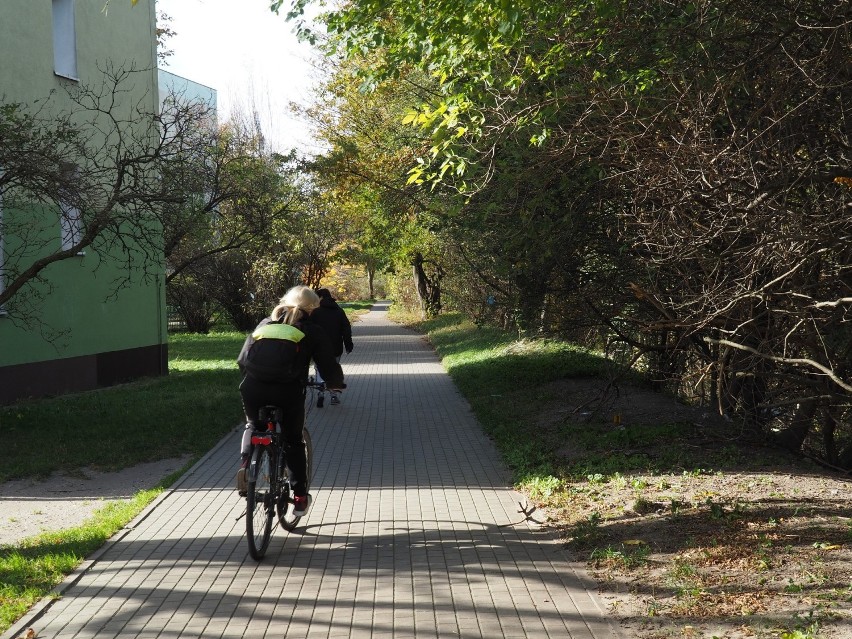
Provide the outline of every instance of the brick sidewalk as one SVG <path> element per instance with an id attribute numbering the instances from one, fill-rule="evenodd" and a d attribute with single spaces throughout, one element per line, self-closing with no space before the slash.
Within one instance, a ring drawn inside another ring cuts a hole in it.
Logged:
<path id="1" fill-rule="evenodd" d="M 244 502 L 233 489 L 239 434 L 233 432 L 107 546 L 64 583 L 62 599 L 43 603 L 0 638 L 10 639 L 32 625 L 40 638 L 70 639 L 153 638 L 367 638 L 619 638 L 618 626 L 609 622 L 592 585 L 565 560 L 558 542 L 518 512 L 521 497 L 510 489 L 508 473 L 424 338 L 386 320 L 386 306 L 378 305 L 354 326 L 355 351 L 342 360 L 348 386 L 342 405 L 313 410 L 308 420 L 314 443 L 313 507 L 293 534 L 276 528 L 265 559 L 259 563 L 249 558 L 245 539 Z"/>

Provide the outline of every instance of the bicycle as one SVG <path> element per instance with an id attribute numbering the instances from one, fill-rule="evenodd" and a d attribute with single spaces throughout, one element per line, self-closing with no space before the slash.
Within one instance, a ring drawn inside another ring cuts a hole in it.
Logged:
<path id="1" fill-rule="evenodd" d="M 287 466 L 281 431 L 283 412 L 278 406 L 269 405 L 260 408 L 258 423 L 265 425 L 252 431 L 250 459 L 247 470 L 246 517 L 247 535 L 250 555 L 257 561 L 263 558 L 270 542 L 275 517 L 277 513 L 278 522 L 285 530 L 293 531 L 302 517 L 294 514 L 295 508 L 290 472 Z M 318 392 L 322 396 L 326 389 L 325 384 L 310 377 L 306 385 L 306 399 L 305 418 L 306 422 L 314 403 L 314 395 Z M 303 424 L 302 439 L 305 447 L 306 463 L 306 490 L 309 491 L 312 474 L 312 441 L 307 427 Z M 308 491 L 308 504 L 312 502 Z"/>
<path id="2" fill-rule="evenodd" d="M 282 410 L 275 406 L 265 406 L 259 410 L 259 421 L 264 427 L 255 429 L 251 436 L 252 448 L 247 472 L 246 517 L 247 535 L 250 555 L 256 560 L 262 559 L 268 547 L 273 529 L 273 522 L 277 513 L 278 521 L 284 529 L 292 532 L 302 517 L 294 514 L 295 507 L 290 472 L 287 466 L 281 431 Z M 303 427 L 302 438 L 305 446 L 306 464 L 306 489 L 310 489 L 310 481 L 312 474 L 312 443 L 307 428 Z"/>
<path id="3" fill-rule="evenodd" d="M 323 408 L 325 401 L 325 395 L 328 389 L 323 381 L 316 381 L 319 374 L 317 373 L 309 377 L 307 388 L 311 397 L 311 401 L 306 404 L 306 408 L 308 413 L 314 405 L 318 408 Z M 313 400 L 315 394 L 317 398 L 315 404 Z"/>
<path id="4" fill-rule="evenodd" d="M 306 387 L 306 404 L 305 415 L 306 421 L 314 406 L 318 408 L 323 408 L 325 395 L 328 389 L 323 381 L 317 382 L 315 375 L 310 375 Z M 316 401 L 313 400 L 316 396 Z"/>

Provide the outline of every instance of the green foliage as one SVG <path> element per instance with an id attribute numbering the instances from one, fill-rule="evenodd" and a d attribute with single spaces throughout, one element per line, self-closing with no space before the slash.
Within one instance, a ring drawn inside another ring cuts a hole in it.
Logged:
<path id="1" fill-rule="evenodd" d="M 587 547 L 594 546 L 604 534 L 601 528 L 601 517 L 599 513 L 594 512 L 585 519 L 576 523 L 570 530 L 571 543 L 579 547 Z"/>
<path id="2" fill-rule="evenodd" d="M 718 407 L 763 435 L 773 431 L 792 448 L 823 449 L 829 464 L 849 465 L 849 379 L 842 363 L 851 359 L 845 283 L 849 277 L 847 194 L 850 170 L 836 149 L 848 149 L 849 91 L 847 2 L 808 0 L 797 5 L 795 21 L 781 0 L 749 0 L 732 4 L 599 0 L 528 2 L 369 0 L 336 6 L 322 16 L 337 69 L 327 121 L 344 105 L 332 153 L 338 186 L 350 188 L 354 175 L 370 185 L 369 205 L 393 222 L 397 274 L 411 267 L 403 256 L 420 253 L 433 264 L 444 305 L 526 337 L 555 335 L 613 351 L 667 389 Z M 691 456 L 679 450 L 660 464 L 692 466 Z M 297 21 L 308 0 L 296 0 L 288 15 Z M 815 393 L 810 381 L 815 374 L 828 385 Z M 796 397 L 819 397 L 811 403 L 793 402 Z"/>
<path id="3" fill-rule="evenodd" d="M 359 90 L 354 68 L 371 68 L 378 62 L 372 51 L 363 51 L 360 55 L 350 58 L 346 66 L 331 65 L 333 71 L 317 95 L 317 102 L 310 114 L 317 125 L 317 134 L 329 150 L 308 164 L 319 207 L 335 220 L 335 230 L 338 240 L 332 258 L 340 262 L 360 267 L 365 271 L 370 287 L 369 296 L 375 296 L 374 279 L 377 273 L 411 273 L 412 259 L 416 253 L 422 254 L 430 265 L 438 263 L 432 248 L 436 241 L 428 228 L 432 204 L 405 186 L 405 174 L 412 161 L 412 147 L 420 143 L 401 122 L 405 111 L 425 91 L 419 86 L 431 84 L 427 78 L 416 75 L 405 81 L 390 79 L 367 92 Z"/>
<path id="4" fill-rule="evenodd" d="M 439 0 L 425 4 L 411 0 L 365 0 L 326 12 L 322 18 L 330 34 L 329 52 L 357 60 L 368 51 L 379 51 L 370 64 L 358 67 L 362 89 L 372 89 L 413 69 L 429 75 L 437 85 L 433 94 L 410 107 L 402 120 L 430 138 L 428 149 L 410 172 L 409 182 L 439 181 L 452 177 L 461 184 L 469 168 L 476 165 L 476 147 L 489 130 L 507 136 L 516 134 L 538 146 L 545 145 L 560 110 L 584 91 L 581 82 L 587 72 L 595 83 L 619 84 L 640 95 L 655 88 L 664 68 L 673 62 L 672 42 L 659 27 L 668 23 L 671 30 L 682 29 L 691 14 L 645 5 L 630 14 L 621 3 L 611 0 L 586 0 L 566 6 L 560 2 L 492 2 L 485 0 Z M 301 16 L 307 0 L 291 2 L 288 15 L 307 38 L 313 37 Z M 501 127 L 486 126 L 490 114 L 501 109 L 508 111 Z M 632 33 L 641 34 L 644 46 L 637 53 Z M 278 0 L 270 4 L 276 12 L 284 3 Z"/>
<path id="5" fill-rule="evenodd" d="M 530 478 L 528 482 L 522 484 L 523 488 L 527 491 L 532 499 L 536 499 L 543 500 L 548 498 L 561 487 L 562 481 L 556 477 L 549 475 L 544 476 L 537 476 Z"/>
<path id="6" fill-rule="evenodd" d="M 340 215 L 304 176 L 293 155 L 270 153 L 264 146 L 262 133 L 235 122 L 229 122 L 210 137 L 197 158 L 193 179 L 187 180 L 185 171 L 164 175 L 167 189 L 174 194 L 175 202 L 164 208 L 162 218 L 167 265 L 168 303 L 180 312 L 189 330 L 206 333 L 217 313 L 223 315 L 237 328 L 248 330 L 269 312 L 286 289 L 301 282 L 316 287 L 329 267 L 342 236 Z"/>
<path id="7" fill-rule="evenodd" d="M 794 613 L 793 628 L 780 634 L 780 639 L 818 639 L 821 625 L 819 619 L 815 618 L 813 611 L 809 611 L 805 616 L 798 613 Z"/>
<path id="8" fill-rule="evenodd" d="M 756 0 L 730 4 L 605 0 L 523 2 L 368 0 L 335 6 L 321 18 L 330 33 L 329 48 L 345 70 L 359 75 L 361 93 L 395 98 L 383 112 L 408 128 L 408 140 L 387 123 L 375 137 L 360 136 L 347 158 L 368 157 L 409 176 L 381 182 L 385 193 L 416 193 L 416 205 L 435 214 L 436 223 L 421 227 L 439 239 L 438 254 L 446 271 L 445 294 L 472 314 L 527 335 L 543 333 L 615 337 L 628 358 L 634 357 L 662 383 L 695 393 L 758 426 L 793 419 L 792 407 L 769 412 L 766 406 L 794 407 L 789 398 L 811 394 L 803 380 L 824 373 L 841 398 L 826 400 L 831 423 L 848 424 L 849 382 L 836 368 L 849 359 L 843 283 L 849 278 L 849 216 L 844 214 L 848 167 L 835 150 L 848 148 L 849 103 L 839 97 L 849 90 L 847 3 L 810 0 L 798 4 L 794 21 L 784 2 Z M 825 442 L 826 454 L 848 459 L 846 431 Z M 308 0 L 297 0 L 288 14 L 297 21 Z M 738 357 L 721 356 L 729 347 L 718 340 L 733 342 Z M 686 378 L 704 380 L 698 390 L 682 381 Z M 759 312 L 753 300 L 765 300 Z"/>
<path id="9" fill-rule="evenodd" d="M 604 549 L 595 549 L 591 554 L 591 560 L 595 562 L 605 562 L 611 564 L 615 564 L 627 570 L 633 569 L 647 564 L 650 549 L 645 544 L 632 547 L 623 546 L 618 550 L 608 547 Z"/>

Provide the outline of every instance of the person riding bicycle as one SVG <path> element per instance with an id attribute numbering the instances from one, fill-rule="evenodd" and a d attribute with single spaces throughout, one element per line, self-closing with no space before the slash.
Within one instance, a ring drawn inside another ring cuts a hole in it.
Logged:
<path id="1" fill-rule="evenodd" d="M 252 333 L 248 335 L 237 360 L 243 378 L 239 388 L 246 418 L 246 424 L 241 444 L 241 459 L 237 477 L 237 489 L 242 496 L 247 490 L 246 470 L 250 452 L 251 434 L 257 423 L 259 409 L 270 404 L 283 410 L 282 435 L 288 466 L 291 472 L 296 516 L 304 516 L 308 507 L 305 449 L 302 436 L 305 414 L 305 391 L 312 359 L 329 387 L 338 390 L 345 388 L 342 370 L 336 359 L 331 341 L 324 330 L 310 320 L 310 313 L 319 306 L 319 296 L 308 286 L 296 286 L 287 291 L 268 317 L 261 321 Z"/>
<path id="2" fill-rule="evenodd" d="M 320 306 L 312 312 L 311 317 L 312 321 L 322 327 L 330 337 L 336 359 L 339 363 L 345 347 L 346 354 L 352 353 L 353 348 L 352 331 L 351 324 L 343 309 L 339 306 L 329 290 L 325 288 L 314 289 L 320 299 Z M 340 404 L 339 392 L 331 390 L 331 405 Z M 317 377 L 318 382 L 324 383 L 324 379 L 320 373 Z"/>

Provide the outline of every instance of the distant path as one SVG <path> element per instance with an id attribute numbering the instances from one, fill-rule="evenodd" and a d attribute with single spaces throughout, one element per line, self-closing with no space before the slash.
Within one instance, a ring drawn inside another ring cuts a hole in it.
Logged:
<path id="1" fill-rule="evenodd" d="M 367 637 L 424 638 L 619 638 L 619 628 L 609 622 L 597 595 L 567 561 L 557 541 L 518 514 L 520 497 L 509 486 L 509 474 L 425 339 L 388 321 L 386 305 L 378 304 L 354 326 L 355 351 L 342 361 L 348 385 L 342 405 L 313 410 L 310 421 L 316 452 L 312 510 L 294 534 L 275 530 L 266 560 L 258 564 L 248 557 L 241 514 L 245 505 L 232 488 L 238 443 L 234 432 L 196 466 L 66 584 L 64 596 L 37 618 L 18 623 L 3 639 L 31 624 L 41 636 L 58 639 L 128 637 L 143 639 Z"/>

